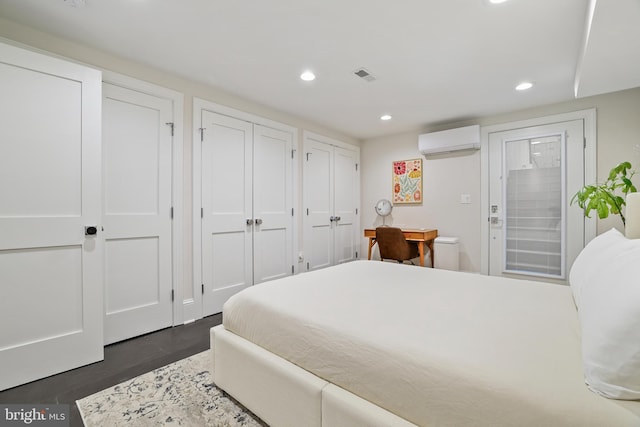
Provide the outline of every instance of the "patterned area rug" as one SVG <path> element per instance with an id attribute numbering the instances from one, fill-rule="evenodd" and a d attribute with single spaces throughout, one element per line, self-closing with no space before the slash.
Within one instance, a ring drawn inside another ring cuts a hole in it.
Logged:
<path id="1" fill-rule="evenodd" d="M 267 426 L 262 421 L 213 384 L 211 372 L 211 351 L 206 351 L 152 371 L 77 401 L 77 405 L 86 426 L 217 426 Z"/>

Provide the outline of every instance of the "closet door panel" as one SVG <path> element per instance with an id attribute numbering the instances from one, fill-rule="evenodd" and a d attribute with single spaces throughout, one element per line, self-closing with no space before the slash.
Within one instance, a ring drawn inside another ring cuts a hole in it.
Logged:
<path id="1" fill-rule="evenodd" d="M 4 326 L 0 338 L 0 390 L 101 360 L 103 356 L 103 333 L 102 242 L 99 229 L 101 212 L 100 163 L 100 72 L 81 66 L 0 43 L 0 116 L 4 119 L 0 132 L 0 323 Z M 85 226 L 95 226 L 96 233 L 85 234 Z"/>
<path id="2" fill-rule="evenodd" d="M 252 153 L 253 127 L 251 123 L 203 110 L 202 116 L 203 134 L 201 151 L 202 225 L 202 252 L 203 316 L 221 312 L 223 303 L 231 296 L 253 283 L 252 266 L 252 225 L 246 221 L 252 221 L 252 199 L 251 191 L 253 154 Z"/>
<path id="3" fill-rule="evenodd" d="M 334 177 L 335 181 L 334 196 L 334 216 L 338 218 L 334 223 L 335 236 L 334 243 L 334 263 L 337 264 L 355 260 L 357 236 L 359 236 L 359 230 L 357 230 L 357 223 L 356 208 L 359 204 L 359 196 L 357 190 L 357 186 L 353 184 L 358 182 L 357 163 L 356 152 L 338 147 L 335 147 L 334 156 Z"/>
<path id="4" fill-rule="evenodd" d="M 103 139 L 104 189 L 105 287 L 105 345 L 171 326 L 173 322 L 171 294 L 172 289 L 171 186 L 172 132 L 167 123 L 173 121 L 173 106 L 170 100 L 110 84 L 103 83 Z"/>
<path id="5" fill-rule="evenodd" d="M 292 158 L 292 134 L 259 125 L 254 125 L 254 138 L 253 207 L 254 229 L 253 241 L 254 249 L 254 284 L 286 276 L 292 274 L 293 229 Z"/>
<path id="6" fill-rule="evenodd" d="M 304 230 L 304 248 L 307 271 L 324 268 L 333 264 L 334 251 L 333 238 L 333 199 L 334 176 L 333 171 L 333 146 L 308 139 L 305 143 L 304 156 L 304 180 L 303 205 L 306 212 L 303 212 L 305 225 Z"/>

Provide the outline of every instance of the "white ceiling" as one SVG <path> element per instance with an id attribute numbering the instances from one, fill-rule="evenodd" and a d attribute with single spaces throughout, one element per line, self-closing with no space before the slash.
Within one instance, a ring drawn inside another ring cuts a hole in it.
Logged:
<path id="1" fill-rule="evenodd" d="M 367 138 L 574 99 L 576 72 L 580 69 L 578 94 L 582 96 L 640 86 L 640 0 L 599 0 L 593 18 L 586 51 L 583 47 L 589 14 L 589 0 L 513 0 L 494 6 L 483 0 L 84 0 L 85 5 L 70 6 L 75 0 L 0 0 L 0 17 L 228 91 L 242 97 L 315 122 L 357 138 Z M 363 66 L 377 78 L 368 83 L 352 73 Z M 306 69 L 312 69 L 318 77 L 314 82 L 302 82 L 298 76 Z M 513 87 L 525 79 L 536 83 L 530 91 L 516 92 Z M 615 62 L 615 70 L 603 65 L 601 58 Z M 383 123 L 378 118 L 386 112 L 394 119 Z"/>

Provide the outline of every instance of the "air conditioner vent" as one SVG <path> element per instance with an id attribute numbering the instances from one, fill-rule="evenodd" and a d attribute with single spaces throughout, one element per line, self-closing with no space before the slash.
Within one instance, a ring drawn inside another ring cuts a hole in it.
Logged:
<path id="1" fill-rule="evenodd" d="M 364 68 L 360 68 L 356 70 L 355 69 L 354 74 L 357 76 L 369 82 L 374 81 L 376 78 L 368 71 Z"/>
<path id="2" fill-rule="evenodd" d="M 473 125 L 442 131 L 419 135 L 418 142 L 418 149 L 423 155 L 428 156 L 465 150 L 476 150 L 480 149 L 480 125 Z"/>

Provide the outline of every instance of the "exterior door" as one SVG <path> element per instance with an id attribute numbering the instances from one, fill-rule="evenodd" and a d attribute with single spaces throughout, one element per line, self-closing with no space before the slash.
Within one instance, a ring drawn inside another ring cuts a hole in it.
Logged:
<path id="1" fill-rule="evenodd" d="M 172 161 L 172 136 L 173 106 L 170 100 L 105 83 L 103 89 L 104 236 L 105 242 L 105 345 L 167 327 L 172 325 L 172 243 L 171 239 Z"/>
<path id="2" fill-rule="evenodd" d="M 253 278 L 255 284 L 293 274 L 293 208 L 292 177 L 292 137 L 290 133 L 255 124 L 254 125 L 253 163 L 254 167 L 253 174 Z"/>
<path id="3" fill-rule="evenodd" d="M 2 327 L 0 335 L 0 390 L 101 360 L 103 356 L 103 306 L 102 265 L 103 247 L 100 228 L 101 204 L 101 168 L 100 129 L 101 79 L 99 71 L 0 43 L 0 114 L 3 120 L 0 132 L 0 321 Z"/>
<path id="4" fill-rule="evenodd" d="M 307 271 L 315 270 L 356 259 L 359 227 L 357 208 L 359 204 L 359 173 L 357 169 L 358 155 L 357 151 L 335 146 L 318 140 L 313 137 L 306 137 L 304 149 L 304 248 Z"/>
<path id="5" fill-rule="evenodd" d="M 584 218 L 581 209 L 568 209 L 571 196 L 582 187 L 584 182 L 584 120 L 574 120 L 553 124 L 499 132 L 489 134 L 489 165 L 490 171 L 489 210 L 489 250 L 490 254 L 489 273 L 495 275 L 518 276 L 566 284 L 570 265 L 584 245 Z"/>
<path id="6" fill-rule="evenodd" d="M 221 312 L 223 304 L 230 296 L 253 284 L 253 271 L 252 240 L 253 234 L 252 193 L 253 127 L 252 123 L 203 110 L 202 114 L 201 169 L 201 220 L 203 308 L 203 316 Z"/>

